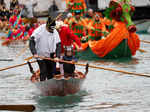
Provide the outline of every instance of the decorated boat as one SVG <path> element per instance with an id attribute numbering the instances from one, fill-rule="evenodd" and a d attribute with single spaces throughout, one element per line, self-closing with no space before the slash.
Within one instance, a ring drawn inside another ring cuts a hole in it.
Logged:
<path id="1" fill-rule="evenodd" d="M 109 34 L 103 38 L 98 40 L 92 40 L 90 39 L 86 42 L 82 43 L 82 46 L 84 51 L 82 52 L 77 52 L 76 56 L 77 55 L 80 59 L 106 58 L 108 58 L 115 59 L 113 58 L 131 57 L 137 53 L 135 52 L 139 49 L 140 45 L 140 41 L 138 35 L 134 32 L 136 32 L 136 28 L 134 24 L 131 19 L 131 16 L 134 11 L 134 7 L 131 5 L 129 0 L 121 0 L 115 1 L 117 0 L 113 0 L 111 1 L 110 2 L 109 7 L 105 12 L 105 16 L 110 22 L 109 24 L 114 27 L 110 27 L 112 28 L 107 30 L 109 30 Z"/>
<path id="2" fill-rule="evenodd" d="M 80 90 L 88 72 L 88 64 L 87 64 L 85 69 L 85 73 L 83 73 L 79 71 L 76 70 L 73 74 L 67 75 L 69 74 L 60 75 L 59 68 L 57 68 L 57 72 L 52 79 L 49 79 L 44 81 L 40 81 L 40 70 L 38 70 L 31 76 L 31 80 L 33 84 L 35 84 L 38 89 L 40 89 L 41 93 L 46 96 L 62 96 L 71 95 L 76 93 Z M 30 71 L 33 71 L 30 69 L 32 69 L 31 65 L 29 62 Z"/>

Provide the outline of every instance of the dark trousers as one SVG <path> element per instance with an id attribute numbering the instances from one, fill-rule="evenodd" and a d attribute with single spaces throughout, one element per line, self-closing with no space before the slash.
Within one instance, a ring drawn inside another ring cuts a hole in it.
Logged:
<path id="1" fill-rule="evenodd" d="M 53 78 L 54 73 L 55 75 L 56 67 L 56 63 L 52 61 L 48 60 L 37 60 L 40 70 L 40 81 L 44 81 L 44 80 Z"/>

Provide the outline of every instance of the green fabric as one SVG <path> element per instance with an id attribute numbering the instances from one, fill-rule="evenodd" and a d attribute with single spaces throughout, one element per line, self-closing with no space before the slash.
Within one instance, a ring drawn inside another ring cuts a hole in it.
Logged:
<path id="1" fill-rule="evenodd" d="M 97 37 L 90 36 L 89 35 L 88 40 L 100 40 L 102 37 L 101 36 Z"/>
<path id="2" fill-rule="evenodd" d="M 123 40 L 119 45 L 110 52 L 104 57 L 102 58 L 98 57 L 97 55 L 92 52 L 92 50 L 88 47 L 85 51 L 81 52 L 76 52 L 77 59 L 78 58 L 81 60 L 92 60 L 107 59 L 116 59 L 123 58 L 128 57 L 126 58 L 131 58 L 132 54 L 131 56 L 131 52 L 127 44 L 127 40 Z"/>
<path id="3" fill-rule="evenodd" d="M 134 24 L 131 19 L 132 14 L 130 14 L 131 10 L 130 6 L 132 5 L 129 4 L 130 0 L 126 0 L 124 3 L 124 0 L 119 1 L 122 2 L 123 2 L 122 9 L 123 9 L 123 13 L 121 17 L 120 18 L 122 22 L 127 21 L 128 22 L 127 27 Z M 105 17 L 111 20 L 112 20 L 112 17 L 110 15 L 112 11 L 113 10 L 117 8 L 118 7 L 113 6 L 108 8 L 107 8 L 104 13 Z"/>
<path id="4" fill-rule="evenodd" d="M 129 4 L 123 4 L 123 16 L 125 20 L 126 18 L 127 23 L 128 21 L 127 27 L 134 24 L 131 19 L 131 17 L 130 13 L 131 9 Z"/>
<path id="5" fill-rule="evenodd" d="M 109 25 L 108 28 L 109 32 L 115 27 L 113 25 Z"/>
<path id="6" fill-rule="evenodd" d="M 74 3 L 74 7 L 77 8 L 78 6 L 78 9 L 81 5 L 82 7 L 82 3 Z"/>
<path id="7" fill-rule="evenodd" d="M 79 37 L 82 37 L 84 35 L 80 33 L 73 33 Z"/>

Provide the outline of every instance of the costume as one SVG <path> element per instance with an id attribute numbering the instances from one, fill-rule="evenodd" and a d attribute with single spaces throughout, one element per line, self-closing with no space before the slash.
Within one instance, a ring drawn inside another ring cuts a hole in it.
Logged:
<path id="1" fill-rule="evenodd" d="M 71 10 L 70 11 L 72 14 L 73 16 L 76 10 L 77 12 L 77 10 L 81 12 L 82 14 L 86 12 L 87 11 L 87 7 L 85 1 L 83 0 L 66 0 L 67 8 Z"/>
<path id="2" fill-rule="evenodd" d="M 88 28 L 89 26 L 89 28 L 88 32 L 89 36 L 88 38 L 92 40 L 97 40 L 101 39 L 102 36 L 104 36 L 104 31 L 105 33 L 106 29 L 105 25 L 101 19 L 100 17 L 99 20 L 93 20 L 90 22 Z"/>
<path id="3" fill-rule="evenodd" d="M 74 42 L 80 47 L 81 47 L 80 39 L 75 35 L 73 33 L 69 28 L 70 27 L 64 26 L 62 26 L 59 31 L 59 33 L 61 41 L 61 51 L 64 52 L 64 48 L 65 46 L 69 46 L 73 45 L 73 41 Z"/>
<path id="4" fill-rule="evenodd" d="M 80 39 L 84 36 L 85 36 L 86 31 L 85 30 L 86 23 L 84 19 L 81 17 L 78 19 L 75 18 L 77 17 L 73 17 L 70 21 L 70 29 L 72 30 L 74 34 L 78 36 Z"/>

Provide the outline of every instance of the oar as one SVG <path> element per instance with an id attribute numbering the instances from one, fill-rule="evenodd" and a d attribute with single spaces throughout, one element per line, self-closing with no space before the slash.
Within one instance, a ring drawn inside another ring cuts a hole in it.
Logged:
<path id="1" fill-rule="evenodd" d="M 19 64 L 11 66 L 5 67 L 6 68 L 1 68 L 0 71 L 8 70 L 9 69 L 18 67 L 28 64 L 28 63 L 22 63 L 24 64 Z M 30 63 L 34 63 L 38 61 L 31 61 Z"/>
<path id="2" fill-rule="evenodd" d="M 150 41 L 140 40 L 141 42 L 148 43 L 150 44 Z"/>
<path id="3" fill-rule="evenodd" d="M 17 59 L 20 55 L 21 56 L 28 48 L 29 46 L 28 42 L 25 47 L 22 49 L 21 50 L 16 56 Z"/>
<path id="4" fill-rule="evenodd" d="M 150 73 L 149 75 L 147 74 L 143 74 L 131 72 L 120 70 L 115 69 L 111 68 L 99 67 L 93 65 L 89 65 L 89 67 L 93 68 L 106 70 L 111 71 L 123 73 L 137 76 L 150 77 Z M 60 60 L 59 58 L 59 60 L 48 58 L 38 57 L 41 59 L 52 60 L 50 61 L 61 62 L 66 63 L 73 64 L 81 66 L 86 66 L 86 64 L 75 63 L 69 62 L 71 61 Z M 31 59 L 31 57 L 27 58 L 27 59 Z M 28 60 L 28 61 L 29 61 L 30 60 Z"/>
<path id="5" fill-rule="evenodd" d="M 136 25 L 141 24 L 148 21 L 149 20 L 145 19 L 140 21 L 139 21 L 134 24 Z"/>
<path id="6" fill-rule="evenodd" d="M 138 49 L 138 51 L 143 52 L 141 53 L 148 52 L 142 49 Z"/>
<path id="7" fill-rule="evenodd" d="M 14 111 L 20 111 L 31 112 L 35 110 L 35 106 L 33 105 L 0 105 L 0 110 Z"/>
<path id="8" fill-rule="evenodd" d="M 0 61 L 13 61 L 13 59 L 0 59 Z"/>

